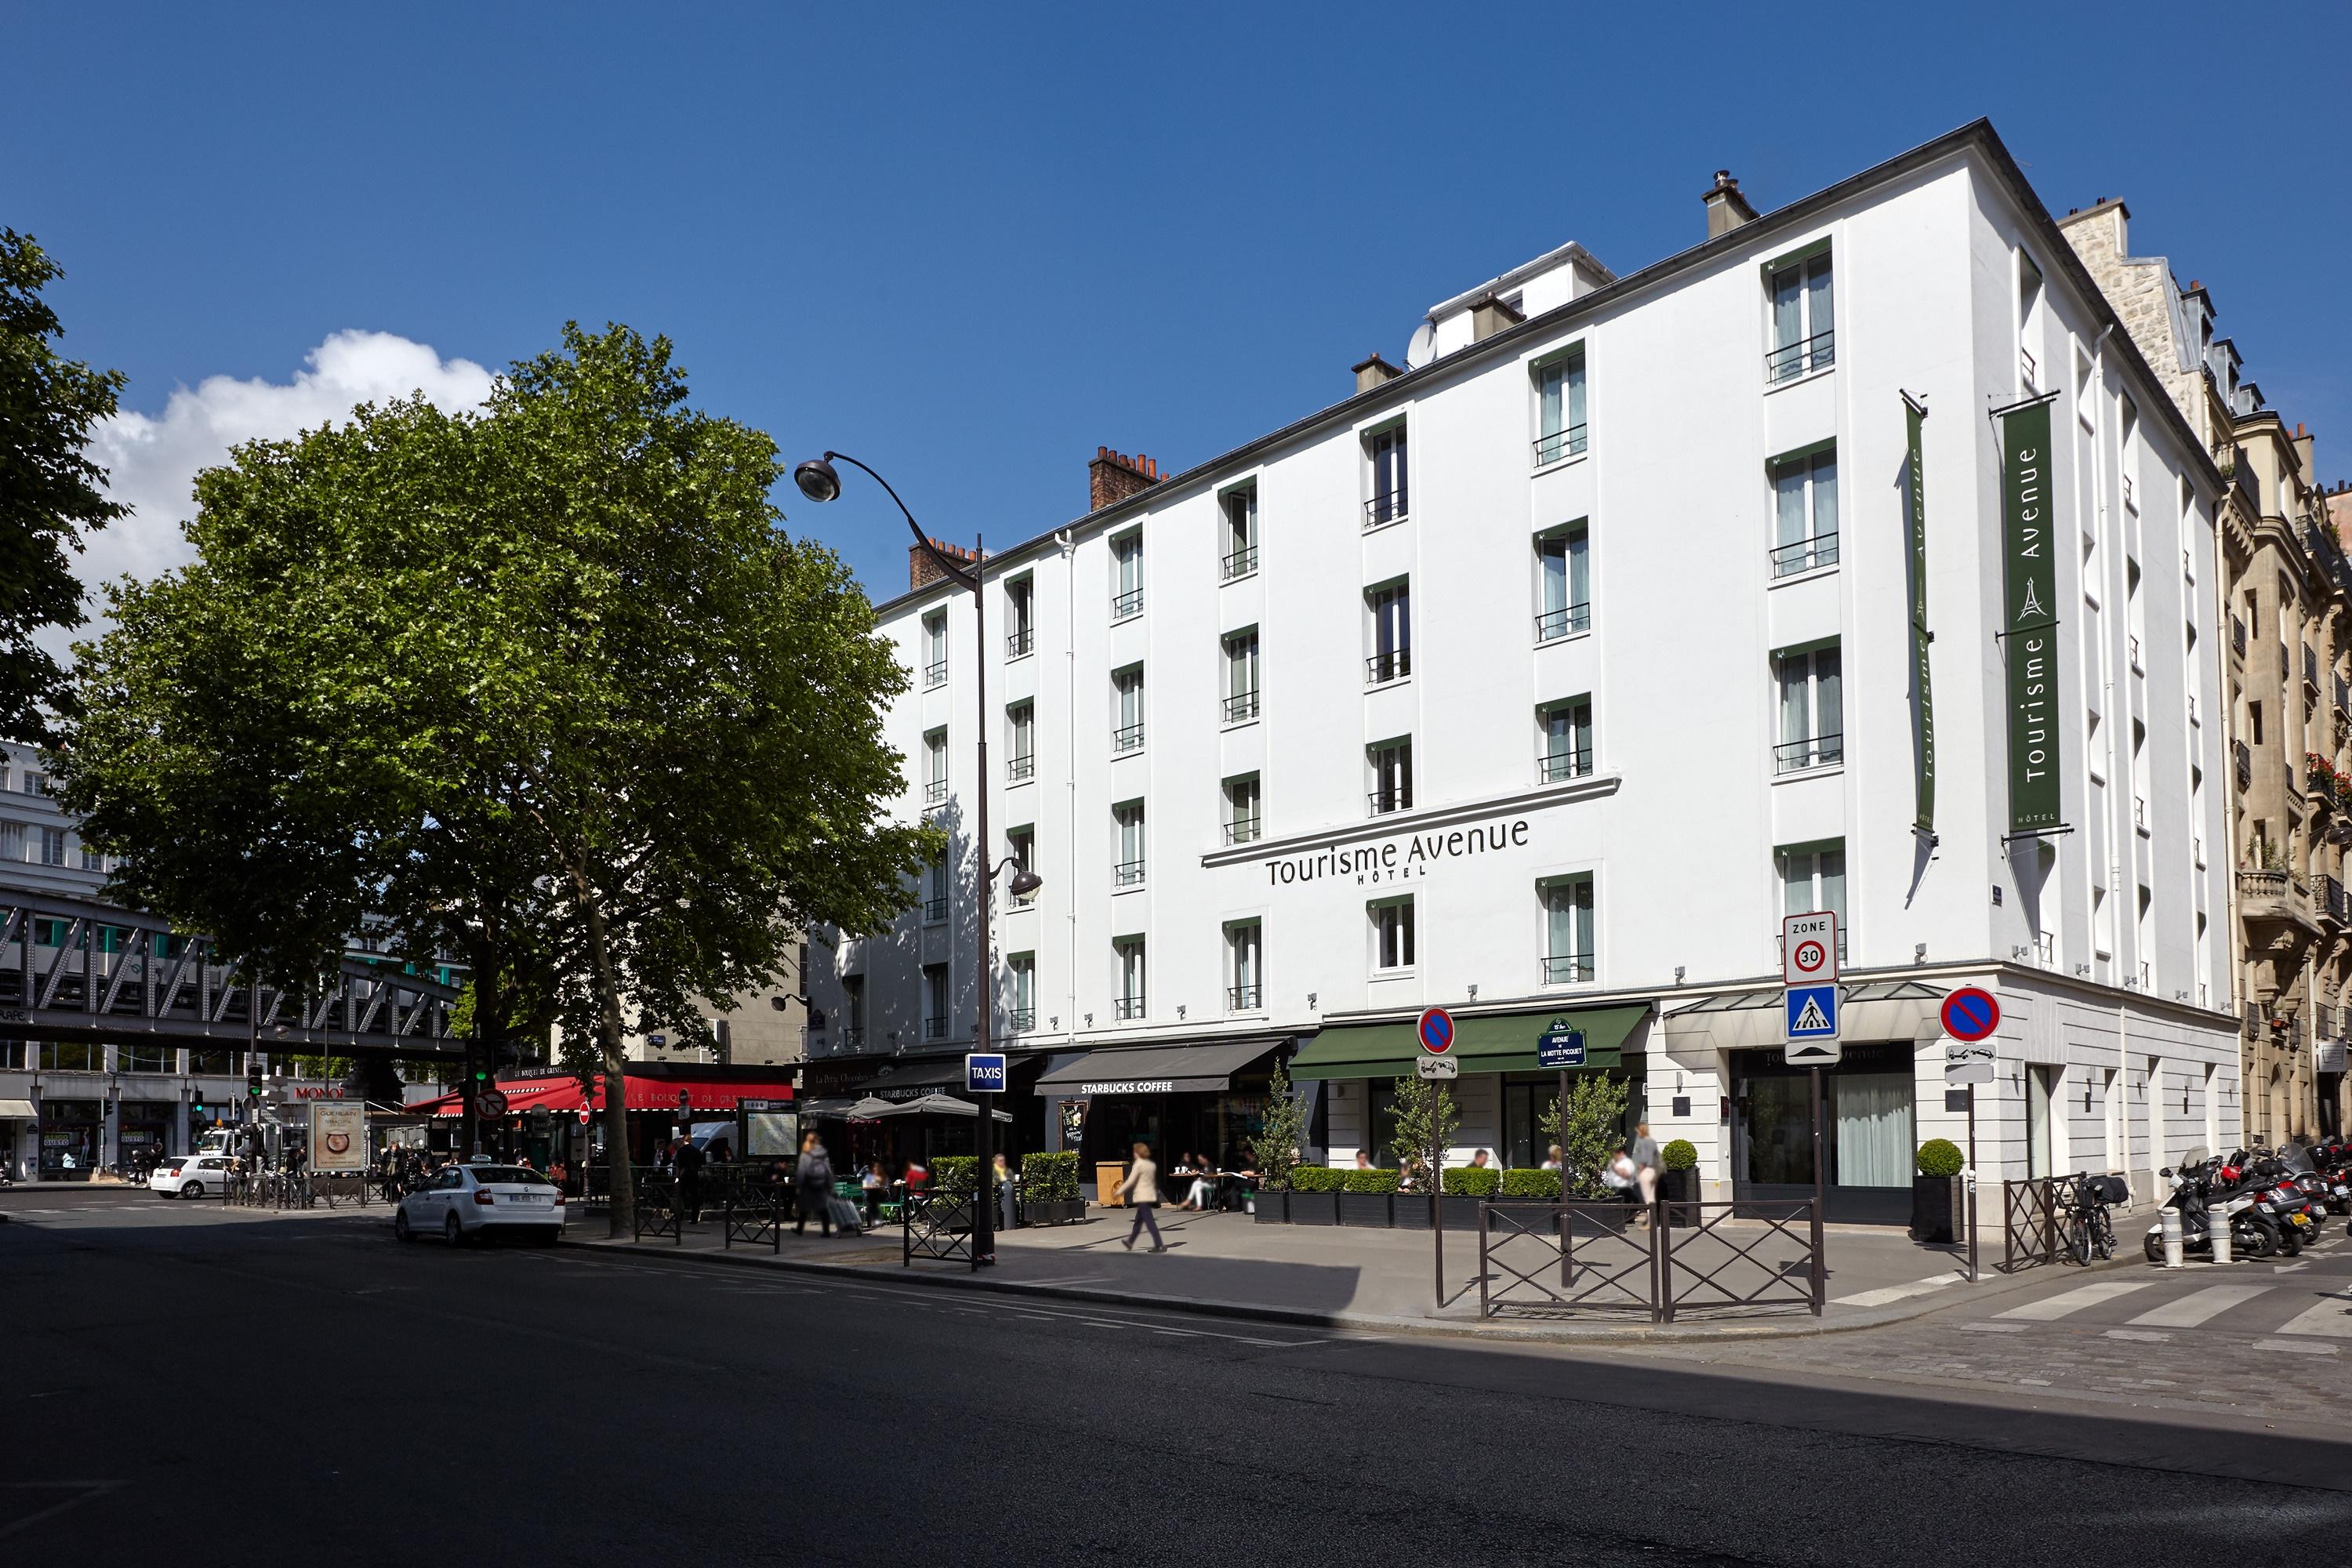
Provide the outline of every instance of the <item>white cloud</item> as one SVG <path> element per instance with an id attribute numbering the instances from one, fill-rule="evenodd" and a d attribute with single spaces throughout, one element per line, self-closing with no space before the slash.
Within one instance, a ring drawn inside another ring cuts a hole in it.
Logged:
<path id="1" fill-rule="evenodd" d="M 420 392 L 437 406 L 450 410 L 479 405 L 491 390 L 492 374 L 470 360 L 441 358 L 432 347 L 390 333 L 352 330 L 335 332 L 305 356 L 305 367 L 286 384 L 216 376 L 174 390 L 160 416 L 124 411 L 96 430 L 89 455 L 110 472 L 110 494 L 131 508 L 131 514 L 90 535 L 76 566 L 94 618 L 102 604 L 97 584 L 126 574 L 147 579 L 189 560 L 191 552 L 180 527 L 193 513 L 192 485 L 198 469 L 223 462 L 231 445 L 252 439 L 283 438 L 346 416 L 358 403 L 385 401 Z M 92 625 L 76 635 L 88 637 L 100 628 Z"/>

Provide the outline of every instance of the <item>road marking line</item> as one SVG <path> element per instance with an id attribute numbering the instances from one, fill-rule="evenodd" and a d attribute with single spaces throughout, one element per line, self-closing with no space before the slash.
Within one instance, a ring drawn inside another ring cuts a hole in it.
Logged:
<path id="1" fill-rule="evenodd" d="M 1957 1326 L 1962 1330 L 1983 1332 L 2017 1333 L 2025 1331 L 2025 1325 L 2021 1323 L 2007 1323 L 1986 1321 L 1961 1322 Z"/>
<path id="2" fill-rule="evenodd" d="M 2170 1333 L 2124 1329 L 2111 1329 L 2104 1331 L 2104 1337 L 2127 1341 L 2168 1342 L 2174 1337 Z"/>
<path id="3" fill-rule="evenodd" d="M 2352 1338 L 2352 1296 L 2335 1293 L 2273 1331 L 2278 1334 L 2323 1336 L 2336 1338 Z"/>
<path id="4" fill-rule="evenodd" d="M 2134 1325 L 2175 1328 L 2194 1328 L 2244 1302 L 2267 1293 L 2273 1287 L 2258 1285 L 2221 1285 L 2204 1288 L 2128 1320 Z"/>
<path id="5" fill-rule="evenodd" d="M 2267 1339 L 2255 1342 L 2254 1348 L 2259 1349 L 2315 1354 L 2334 1355 L 2338 1353 L 2337 1347 L 2304 1341 L 2279 1339 Z"/>
<path id="6" fill-rule="evenodd" d="M 2148 1287 L 2153 1281 L 2111 1281 L 2091 1283 L 2040 1301 L 2028 1303 L 1996 1314 L 1999 1319 L 2045 1321 L 2057 1320 Z"/>
<path id="7" fill-rule="evenodd" d="M 1867 1308 L 1885 1304 L 1930 1292 L 1960 1282 L 1961 1276 L 1954 1272 L 1948 1272 L 1907 1284 L 1883 1288 L 1832 1300 L 1830 1305 Z"/>

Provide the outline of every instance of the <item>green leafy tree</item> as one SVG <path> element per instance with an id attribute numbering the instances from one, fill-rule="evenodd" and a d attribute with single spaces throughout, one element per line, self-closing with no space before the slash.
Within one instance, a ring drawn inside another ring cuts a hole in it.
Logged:
<path id="1" fill-rule="evenodd" d="M 1394 1130 L 1391 1146 L 1401 1169 L 1430 1160 L 1433 1144 L 1438 1152 L 1437 1169 L 1432 1170 L 1433 1191 L 1443 1190 L 1442 1152 L 1450 1146 L 1459 1124 L 1459 1113 L 1449 1087 L 1440 1082 L 1420 1079 L 1417 1073 L 1394 1079 Z"/>
<path id="2" fill-rule="evenodd" d="M 773 444 L 758 431 L 690 409 L 667 341 L 566 327 L 563 348 L 515 365 L 479 413 L 446 416 L 419 399 L 357 410 L 348 425 L 243 447 L 198 479 L 194 564 L 154 584 L 112 589 L 117 626 L 79 667 L 79 710 L 54 764 L 92 840 L 129 857 L 120 889 L 285 975 L 317 971 L 364 916 L 404 954 L 461 952 L 473 968 L 477 1034 L 487 1039 L 546 1009 L 561 1025 L 565 1064 L 604 1077 L 616 1231 L 630 1224 L 623 1039 L 647 1017 L 707 1045 L 698 998 L 740 995 L 784 975 L 804 929 L 887 927 L 937 841 L 932 830 L 890 821 L 902 759 L 882 742 L 880 708 L 906 681 L 865 597 L 831 552 L 784 534 L 768 496 L 782 474 Z"/>
<path id="3" fill-rule="evenodd" d="M 1296 1096 L 1285 1065 L 1278 1059 L 1269 1083 L 1267 1105 L 1258 1129 L 1251 1137 L 1251 1148 L 1262 1184 L 1277 1192 L 1288 1187 L 1291 1173 L 1298 1164 L 1307 1134 L 1305 1104 Z"/>
<path id="4" fill-rule="evenodd" d="M 61 358 L 52 344 L 63 328 L 40 291 L 63 272 L 30 237 L 0 227 L 0 732 L 31 741 L 48 733 L 43 708 L 59 697 L 63 676 L 54 658 L 33 640 L 46 627 L 73 628 L 84 624 L 80 588 L 68 556 L 82 550 L 83 534 L 125 514 L 124 507 L 105 498 L 105 473 L 86 454 L 93 426 L 115 413 L 123 376 Z"/>
<path id="5" fill-rule="evenodd" d="M 1627 1085 L 1601 1072 L 1572 1074 L 1564 1118 L 1557 1098 L 1538 1120 L 1538 1129 L 1548 1141 L 1561 1146 L 1564 1191 L 1571 1197 L 1600 1199 L 1614 1194 L 1601 1178 L 1615 1148 L 1623 1140 L 1622 1119 L 1627 1100 Z"/>

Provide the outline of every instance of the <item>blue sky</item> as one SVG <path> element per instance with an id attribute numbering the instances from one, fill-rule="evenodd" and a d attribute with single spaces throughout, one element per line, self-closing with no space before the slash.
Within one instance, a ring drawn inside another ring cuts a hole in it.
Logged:
<path id="1" fill-rule="evenodd" d="M 2352 477 L 2352 389 L 2347 389 L 2352 211 L 2339 188 L 2351 140 L 2339 62 L 2352 57 L 2352 8 L 2284 8 L 2232 31 L 2212 7 L 1595 7 L 1479 14 L 1459 6 L 1 5 L 12 110 L 0 127 L 0 223 L 36 234 L 70 269 L 55 292 L 69 349 L 131 378 L 124 405 L 156 416 L 207 377 L 269 384 L 246 392 L 258 425 L 222 416 L 191 424 L 182 446 L 198 452 L 210 431 L 253 428 L 412 368 L 403 360 L 349 382 L 314 375 L 309 403 L 268 402 L 338 332 L 383 332 L 491 369 L 551 344 L 565 318 L 623 321 L 672 337 L 704 407 L 756 423 L 788 455 L 851 451 L 887 473 L 933 531 L 1011 543 L 1084 510 L 1086 461 L 1098 443 L 1188 466 L 1349 390 L 1349 365 L 1375 349 L 1395 360 L 1428 305 L 1571 237 L 1622 272 L 1684 247 L 1702 233 L 1699 193 L 1728 166 L 1760 207 L 1792 199 L 1979 115 L 1990 115 L 2053 212 L 2122 194 L 2134 210 L 2133 244 L 2212 290 L 2252 374 L 2289 419 L 2318 432 L 2322 477 Z M 884 595 L 904 585 L 903 529 L 870 486 L 823 509 L 784 498 L 794 530 L 814 532 Z M 470 367 L 434 368 L 413 378 L 469 386 Z"/>

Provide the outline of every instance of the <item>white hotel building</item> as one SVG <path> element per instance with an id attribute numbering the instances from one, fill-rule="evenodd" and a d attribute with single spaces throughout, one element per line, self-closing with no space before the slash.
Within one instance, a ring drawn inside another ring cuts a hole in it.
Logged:
<path id="1" fill-rule="evenodd" d="M 984 563 L 992 775 L 974 778 L 971 595 L 933 580 L 881 607 L 915 680 L 887 719 L 912 780 L 904 810 L 940 814 L 955 838 L 950 865 L 887 934 L 812 943 L 812 1059 L 854 1055 L 905 1081 L 940 1078 L 972 1033 L 971 800 L 985 786 L 998 842 L 1045 878 L 1027 903 L 996 903 L 992 1032 L 1016 1054 L 1028 1145 L 1058 1143 L 1081 1097 L 1087 1157 L 1115 1158 L 1129 1136 L 1233 1159 L 1278 1050 L 1314 1100 L 1315 1143 L 1335 1163 L 1386 1143 L 1376 1122 L 1424 1005 L 1454 1012 L 1464 1059 L 1456 1163 L 1486 1146 L 1517 1165 L 1544 1157 L 1532 1124 L 1558 1079 L 1538 1069 L 1535 1037 L 1556 1019 L 1585 1027 L 1595 1067 L 1624 1076 L 1656 1136 L 1696 1143 L 1706 1195 L 1776 1195 L 1811 1187 L 1806 1079 L 1784 1067 L 1778 930 L 1785 912 L 1834 910 L 1844 931 L 1843 1063 L 1829 1073 L 1831 1217 L 1906 1219 L 1915 1143 L 1965 1131 L 1945 1084 L 1939 1000 L 1963 983 L 1999 994 L 1998 1078 L 1979 1099 L 1981 1163 L 2004 1173 L 2153 1168 L 2237 1134 L 2221 735 L 2216 723 L 2215 470 L 1989 125 L 1979 122 L 1761 216 L 1726 178 L 1706 197 L 1706 242 L 1623 276 L 1570 244 L 1432 309 L 1397 370 L 1367 361 L 1354 396 L 1180 474 L 1105 454 L 1093 510 Z M 2000 426 L 1989 413 L 2044 394 L 2053 403 L 2061 833 L 2011 838 Z M 1925 596 L 1932 686 L 1933 835 L 1914 830 L 1921 744 L 1911 642 L 1906 397 L 1924 405 Z"/>

